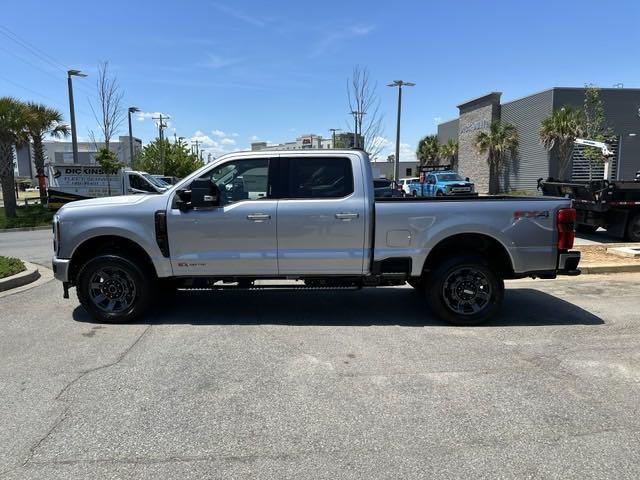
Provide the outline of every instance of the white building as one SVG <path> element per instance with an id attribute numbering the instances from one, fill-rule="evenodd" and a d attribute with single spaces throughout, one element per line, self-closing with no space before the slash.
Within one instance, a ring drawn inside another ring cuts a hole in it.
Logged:
<path id="1" fill-rule="evenodd" d="M 253 142 L 251 145 L 251 151 L 272 150 L 289 150 L 312 149 L 329 149 L 334 148 L 332 137 L 327 138 L 314 134 L 306 134 L 300 136 L 294 141 L 271 145 L 266 142 Z M 354 144 L 353 133 L 345 132 L 335 134 L 336 144 L 335 148 L 353 148 Z M 359 143 L 362 144 L 362 137 L 359 135 Z"/>

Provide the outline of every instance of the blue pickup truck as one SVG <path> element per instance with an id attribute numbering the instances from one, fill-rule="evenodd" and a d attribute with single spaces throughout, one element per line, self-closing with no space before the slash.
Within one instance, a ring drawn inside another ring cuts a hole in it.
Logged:
<path id="1" fill-rule="evenodd" d="M 434 172 L 426 173 L 424 184 L 422 184 L 417 180 L 411 182 L 409 186 L 410 195 L 415 196 L 443 196 L 466 195 L 471 195 L 475 194 L 475 189 L 474 184 L 467 179 L 462 178 L 459 174 L 453 171 L 440 171 Z"/>

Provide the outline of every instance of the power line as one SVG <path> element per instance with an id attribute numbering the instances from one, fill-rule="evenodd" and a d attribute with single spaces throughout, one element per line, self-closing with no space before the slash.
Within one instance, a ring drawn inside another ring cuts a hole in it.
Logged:
<path id="1" fill-rule="evenodd" d="M 51 56 L 42 50 L 36 47 L 32 44 L 25 40 L 20 38 L 19 36 L 5 26 L 0 25 L 0 33 L 11 40 L 20 45 L 24 48 L 31 51 L 32 53 L 56 68 L 59 68 L 66 72 L 69 68 L 56 60 Z"/>

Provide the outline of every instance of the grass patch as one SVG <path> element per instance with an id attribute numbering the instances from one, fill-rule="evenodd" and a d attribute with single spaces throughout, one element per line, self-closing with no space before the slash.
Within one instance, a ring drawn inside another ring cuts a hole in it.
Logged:
<path id="1" fill-rule="evenodd" d="M 6 218 L 4 212 L 4 208 L 0 208 L 0 230 L 3 229 L 25 227 L 33 227 L 46 225 L 50 225 L 51 223 L 54 212 L 45 207 L 38 205 L 33 205 L 26 207 L 22 206 L 16 208 L 16 217 L 12 218 Z"/>
<path id="2" fill-rule="evenodd" d="M 23 262 L 17 258 L 7 257 L 0 256 L 0 279 L 19 273 L 25 270 L 26 268 Z"/>

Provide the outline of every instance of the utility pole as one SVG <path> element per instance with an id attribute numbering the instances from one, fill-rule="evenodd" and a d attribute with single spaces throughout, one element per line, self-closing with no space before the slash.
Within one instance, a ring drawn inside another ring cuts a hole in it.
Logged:
<path id="1" fill-rule="evenodd" d="M 74 101 L 73 96 L 72 76 L 82 77 L 86 77 L 87 75 L 78 70 L 68 70 L 68 90 L 70 109 L 70 117 L 71 125 L 72 141 L 73 163 L 78 165 L 78 154 L 77 135 L 75 117 Z"/>
<path id="2" fill-rule="evenodd" d="M 160 145 L 160 161 L 162 168 L 162 174 L 165 175 L 164 148 L 164 136 L 163 129 L 167 127 L 163 120 L 170 119 L 170 117 L 159 114 L 159 117 L 152 117 L 153 120 L 158 120 L 158 125 Z"/>
<path id="3" fill-rule="evenodd" d="M 409 82 L 405 82 L 401 80 L 395 80 L 386 86 L 393 87 L 397 87 L 398 89 L 397 121 L 396 142 L 395 148 L 394 169 L 394 175 L 393 179 L 397 182 L 399 178 L 399 161 L 400 139 L 400 129 L 401 113 L 402 91 L 402 87 L 406 86 L 410 87 L 415 86 L 415 83 Z"/>
<path id="4" fill-rule="evenodd" d="M 195 143 L 195 154 L 197 158 L 199 155 L 199 142 L 196 138 Z"/>
<path id="5" fill-rule="evenodd" d="M 130 158 L 130 165 L 133 166 L 134 154 L 133 140 L 132 131 L 132 127 L 131 114 L 140 111 L 137 107 L 129 107 L 128 110 L 128 122 L 129 136 Z"/>
<path id="6" fill-rule="evenodd" d="M 332 149 L 335 149 L 336 147 L 336 132 L 342 130 L 338 128 L 331 128 L 328 130 L 332 132 Z"/>

